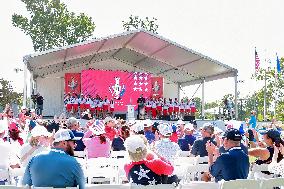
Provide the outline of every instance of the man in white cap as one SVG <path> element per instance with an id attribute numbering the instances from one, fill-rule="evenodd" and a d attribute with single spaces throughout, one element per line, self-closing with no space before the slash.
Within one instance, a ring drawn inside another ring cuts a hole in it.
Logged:
<path id="1" fill-rule="evenodd" d="M 21 148 L 19 156 L 20 156 L 20 159 L 22 166 L 26 167 L 30 159 L 34 156 L 42 152 L 47 151 L 50 149 L 50 141 L 49 137 L 51 137 L 51 135 L 44 126 L 43 126 L 38 125 L 34 127 L 31 132 L 31 138 L 29 139 L 29 143 L 25 143 Z"/>
<path id="2" fill-rule="evenodd" d="M 85 178 L 81 166 L 75 158 L 73 157 L 74 153 L 74 149 L 76 145 L 75 141 L 81 139 L 74 136 L 71 130 L 67 129 L 61 129 L 56 132 L 54 136 L 53 148 L 47 153 L 43 153 L 32 158 L 26 168 L 23 179 L 22 183 L 25 185 L 37 187 L 52 187 L 57 188 L 76 187 L 78 184 L 80 189 L 85 189 Z"/>
<path id="3" fill-rule="evenodd" d="M 152 127 L 153 123 L 150 119 L 147 119 L 143 122 L 144 126 L 144 134 L 147 139 L 149 144 L 150 144 L 155 141 L 155 135 L 152 131 Z"/>
<path id="4" fill-rule="evenodd" d="M 185 125 L 184 130 L 184 137 L 183 137 L 178 140 L 178 144 L 182 151 L 190 151 L 190 148 L 193 144 L 196 139 L 195 136 L 193 136 L 194 127 L 193 126 L 191 123 L 189 123 Z"/>

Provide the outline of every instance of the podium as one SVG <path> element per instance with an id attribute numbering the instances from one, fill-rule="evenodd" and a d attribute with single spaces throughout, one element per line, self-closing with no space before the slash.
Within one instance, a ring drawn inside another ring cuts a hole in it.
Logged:
<path id="1" fill-rule="evenodd" d="M 135 115 L 134 114 L 135 110 L 133 109 L 135 109 L 135 105 L 126 105 L 127 107 L 127 119 L 130 120 L 135 120 Z"/>

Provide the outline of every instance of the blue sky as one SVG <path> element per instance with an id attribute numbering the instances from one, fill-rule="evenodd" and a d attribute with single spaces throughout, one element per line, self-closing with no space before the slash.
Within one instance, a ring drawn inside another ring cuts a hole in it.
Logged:
<path id="1" fill-rule="evenodd" d="M 112 0 L 97 1 L 93 0 L 64 0 L 69 10 L 78 13 L 83 12 L 92 17 L 96 25 L 94 33 L 94 37 L 103 37 L 114 34 L 123 32 L 122 21 L 127 19 L 131 14 L 143 17 L 156 17 L 159 26 L 158 33 L 162 36 L 210 57 L 239 70 L 239 79 L 245 82 L 238 85 L 241 97 L 252 92 L 263 85 L 265 83 L 252 81 L 250 78 L 254 71 L 254 47 L 257 48 L 261 62 L 262 67 L 265 63 L 264 58 L 270 58 L 274 67 L 276 64 L 276 51 L 280 57 L 284 57 L 284 39 L 283 41 L 284 28 L 282 22 L 284 15 L 284 1 L 280 0 L 273 0 L 269 1 L 263 0 L 183 0 L 176 1 L 166 0 L 145 0 L 141 1 L 131 0 L 122 0 L 118 1 Z M 23 68 L 22 57 L 33 52 L 32 44 L 30 38 L 17 28 L 13 27 L 11 21 L 11 17 L 13 13 L 28 15 L 23 4 L 20 0 L 9 0 L 6 5 L 0 7 L 1 39 L 1 55 L 2 65 L 0 71 L 1 76 L 11 81 L 18 91 L 21 91 L 23 87 L 23 73 L 16 74 L 13 70 L 15 67 Z M 227 93 L 234 93 L 234 78 L 229 78 L 213 82 L 206 83 L 205 88 L 205 101 L 212 101 L 220 98 Z M 184 88 L 181 94 L 186 95 L 191 97 L 198 86 L 193 86 Z M 195 95 L 201 97 L 201 89 Z"/>

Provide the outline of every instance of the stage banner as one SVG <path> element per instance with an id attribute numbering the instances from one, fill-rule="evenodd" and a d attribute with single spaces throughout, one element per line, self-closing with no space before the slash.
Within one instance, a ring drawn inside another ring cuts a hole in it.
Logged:
<path id="1" fill-rule="evenodd" d="M 137 101 L 141 93 L 145 97 L 151 97 L 151 74 L 147 73 L 137 72 L 115 71 L 91 70 L 82 70 L 82 92 L 86 95 L 90 94 L 91 96 L 95 97 L 97 94 L 103 98 L 106 96 L 110 99 L 113 98 L 115 101 L 115 111 L 126 111 L 127 109 L 126 105 L 132 104 L 136 105 L 135 109 L 137 109 Z"/>
<path id="2" fill-rule="evenodd" d="M 68 93 L 73 93 L 80 94 L 81 92 L 81 74 L 79 73 L 65 73 L 65 94 Z"/>
<path id="3" fill-rule="evenodd" d="M 159 98 L 159 97 L 163 97 L 163 88 L 164 88 L 163 84 L 164 82 L 163 77 L 152 77 L 151 80 L 152 88 L 151 93 L 152 91 L 152 97 Z"/>

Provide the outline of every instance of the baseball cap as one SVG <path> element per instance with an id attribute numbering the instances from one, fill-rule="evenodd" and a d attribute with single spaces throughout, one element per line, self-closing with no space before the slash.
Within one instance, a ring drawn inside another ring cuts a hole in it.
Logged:
<path id="1" fill-rule="evenodd" d="M 80 137 L 75 137 L 72 131 L 68 129 L 61 129 L 57 131 L 54 136 L 54 142 L 59 142 L 64 141 L 75 140 L 73 141 L 79 140 L 82 138 Z"/>
<path id="2" fill-rule="evenodd" d="M 177 125 L 185 124 L 185 122 L 181 120 L 178 120 L 177 123 Z"/>
<path id="3" fill-rule="evenodd" d="M 267 130 L 259 131 L 259 133 L 263 135 L 266 134 L 267 134 L 267 136 L 275 141 L 275 139 L 279 139 L 281 135 L 279 131 L 275 129 L 269 129 Z"/>
<path id="4" fill-rule="evenodd" d="M 213 124 L 212 124 L 208 122 L 209 123 L 204 123 L 202 127 L 200 128 L 203 130 L 204 130 L 209 133 L 212 134 L 214 133 L 214 128 Z"/>
<path id="5" fill-rule="evenodd" d="M 166 136 L 170 136 L 171 135 L 173 131 L 172 127 L 168 124 L 167 123 L 163 123 L 159 125 L 158 128 L 161 135 Z"/>
<path id="6" fill-rule="evenodd" d="M 149 127 L 153 125 L 153 122 L 149 119 L 147 119 L 143 122 L 144 126 L 145 127 Z"/>
<path id="7" fill-rule="evenodd" d="M 19 129 L 16 123 L 15 122 L 11 122 L 13 123 L 10 123 L 9 128 L 10 131 L 15 130 L 15 131 L 19 131 Z"/>
<path id="8" fill-rule="evenodd" d="M 43 136 L 47 136 L 47 137 L 51 136 L 51 132 L 50 134 L 44 126 L 36 125 L 38 126 L 36 126 L 32 129 L 31 134 L 33 137 Z"/>
<path id="9" fill-rule="evenodd" d="M 141 151 L 139 150 L 143 150 L 147 147 L 146 146 L 143 140 L 140 136 L 136 135 L 134 135 L 129 137 L 125 140 L 124 145 L 127 150 L 128 151 L 133 153 L 137 153 Z"/>
<path id="10" fill-rule="evenodd" d="M 184 129 L 184 130 L 188 129 L 186 130 L 194 130 L 193 124 L 189 123 L 187 124 L 185 124 Z"/>
<path id="11" fill-rule="evenodd" d="M 237 141 L 241 141 L 242 137 L 242 136 L 239 130 L 238 129 L 230 128 L 232 129 L 228 129 L 224 134 L 223 137 L 228 139 L 229 140 Z"/>
<path id="12" fill-rule="evenodd" d="M 116 120 L 111 117 L 109 117 L 109 116 L 104 119 L 104 124 L 109 123 L 107 122 L 112 121 L 116 122 Z"/>

